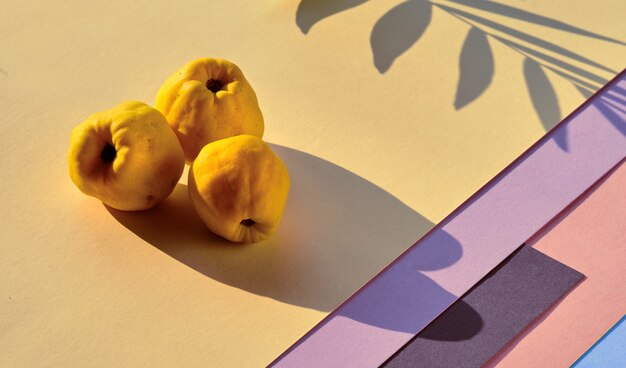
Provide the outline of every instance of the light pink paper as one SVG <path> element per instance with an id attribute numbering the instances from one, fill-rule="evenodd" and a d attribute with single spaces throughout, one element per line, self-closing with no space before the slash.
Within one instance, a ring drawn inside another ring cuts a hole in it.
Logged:
<path id="1" fill-rule="evenodd" d="M 623 316 L 626 309 L 626 164 L 622 163 L 601 185 L 586 198 L 577 204 L 529 243 L 536 249 L 585 274 L 587 278 L 559 304 L 535 322 L 489 362 L 488 367 L 535 367 L 544 365 L 549 360 L 554 367 L 568 367 L 602 336 L 607 330 Z"/>

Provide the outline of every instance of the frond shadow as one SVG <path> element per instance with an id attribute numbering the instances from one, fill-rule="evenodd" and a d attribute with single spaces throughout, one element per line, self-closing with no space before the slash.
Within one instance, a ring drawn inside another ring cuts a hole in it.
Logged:
<path id="1" fill-rule="evenodd" d="M 519 31 L 491 20 L 485 18 L 459 9 L 439 4 L 437 4 L 438 7 L 454 14 L 481 24 L 485 26 L 506 34 L 512 38 L 531 44 L 539 48 L 551 51 L 564 57 L 572 59 L 596 68 L 613 73 L 617 73 L 617 72 L 605 66 L 556 44 L 536 37 L 524 32 Z"/>
<path id="2" fill-rule="evenodd" d="M 302 33 L 307 34 L 314 25 L 320 21 L 330 16 L 362 4 L 369 0 L 302 0 L 299 5 L 296 12 L 296 23 L 302 32 Z"/>
<path id="3" fill-rule="evenodd" d="M 626 94 L 617 95 L 609 93 L 602 96 L 602 97 L 595 105 L 598 110 L 604 115 L 606 119 L 612 123 L 615 128 L 621 132 L 626 137 Z"/>
<path id="4" fill-rule="evenodd" d="M 543 127 L 548 130 L 558 123 L 562 113 L 556 91 L 545 72 L 549 71 L 569 81 L 587 99 L 609 80 L 598 72 L 617 74 L 614 70 L 592 59 L 558 44 L 503 24 L 484 16 L 485 12 L 580 36 L 624 46 L 626 42 L 568 24 L 562 21 L 504 4 L 489 1 L 449 0 L 445 4 L 428 0 L 405 0 L 389 10 L 374 24 L 370 37 L 374 66 L 382 74 L 386 73 L 395 61 L 414 45 L 426 31 L 431 22 L 433 6 L 465 23 L 470 27 L 461 50 L 459 60 L 459 78 L 453 102 L 455 110 L 462 109 L 475 101 L 488 90 L 494 77 L 495 62 L 489 39 L 497 41 L 523 56 L 523 70 L 530 101 Z M 298 9 L 297 23 L 301 28 L 305 18 L 314 20 L 312 24 L 325 17 L 361 4 L 365 0 L 318 1 L 319 8 L 306 17 L 304 15 L 315 0 L 302 0 Z M 554 138 L 562 150 L 568 150 L 567 138 L 564 133 Z M 325 3 L 328 9 L 321 10 Z"/>
<path id="5" fill-rule="evenodd" d="M 597 39 L 622 45 L 626 45 L 624 42 L 592 32 L 582 29 L 560 21 L 547 17 L 536 14 L 504 4 L 489 1 L 455 0 L 448 1 L 464 5 L 492 13 L 497 14 L 551 28 Z"/>
<path id="6" fill-rule="evenodd" d="M 380 73 L 385 73 L 397 58 L 409 49 L 412 45 L 416 43 L 426 30 L 431 21 L 432 13 L 432 4 L 425 0 L 409 0 L 399 4 L 390 10 L 380 18 L 374 26 L 370 37 L 370 41 L 373 54 L 374 65 Z"/>
<path id="7" fill-rule="evenodd" d="M 556 93 L 540 64 L 529 58 L 525 58 L 523 67 L 526 84 L 529 91 L 531 101 L 538 116 L 546 131 L 550 130 L 559 120 L 561 115 L 561 111 Z M 567 143 L 566 130 L 562 129 L 555 133 L 554 139 L 560 148 L 565 151 L 568 151 Z"/>
<path id="8" fill-rule="evenodd" d="M 469 32 L 463 44 L 459 64 L 460 74 L 454 104 L 455 109 L 459 110 L 476 99 L 488 88 L 492 81 L 495 69 L 495 61 L 486 34 L 476 27 L 472 27 Z"/>

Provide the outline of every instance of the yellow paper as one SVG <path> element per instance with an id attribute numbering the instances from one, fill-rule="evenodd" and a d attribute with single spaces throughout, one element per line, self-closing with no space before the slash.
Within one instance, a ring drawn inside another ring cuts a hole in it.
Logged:
<path id="1" fill-rule="evenodd" d="M 7 0 L 0 7 L 0 162 L 2 190 L 0 194 L 0 367 L 82 366 L 167 367 L 263 367 L 472 194 L 622 68 L 626 55 L 626 3 L 613 1 L 483 2 L 483 9 L 460 2 L 378 1 L 228 1 L 130 2 L 118 1 L 44 2 Z M 93 112 L 110 108 L 123 100 L 134 99 L 153 104 L 158 88 L 168 75 L 189 60 L 206 56 L 223 57 L 239 65 L 256 91 L 266 122 L 266 139 L 288 165 L 293 187 L 279 234 L 269 242 L 250 246 L 231 245 L 209 234 L 190 209 L 184 177 L 171 198 L 153 211 L 129 214 L 110 210 L 77 190 L 68 178 L 66 162 L 70 130 Z M 567 140 L 556 143 L 567 150 Z"/>

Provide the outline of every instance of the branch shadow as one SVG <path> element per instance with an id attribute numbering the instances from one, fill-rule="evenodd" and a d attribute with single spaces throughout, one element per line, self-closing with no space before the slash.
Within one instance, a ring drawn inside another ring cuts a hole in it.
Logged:
<path id="1" fill-rule="evenodd" d="M 560 45 L 500 23 L 484 13 L 500 16 L 614 44 L 625 46 L 626 42 L 577 27 L 558 20 L 508 5 L 489 1 L 453 0 L 443 3 L 426 0 L 405 0 L 392 8 L 379 19 L 373 27 L 370 38 L 374 66 L 382 74 L 386 73 L 397 59 L 414 45 L 425 32 L 431 22 L 433 6 L 471 26 L 461 49 L 459 61 L 459 78 L 453 104 L 457 111 L 473 102 L 487 90 L 493 80 L 495 62 L 488 38 L 498 41 L 524 56 L 524 75 L 531 103 L 541 123 L 547 131 L 560 121 L 561 111 L 556 91 L 545 73 L 546 69 L 570 81 L 586 98 L 609 80 L 597 74 L 594 70 L 617 74 L 615 70 Z M 301 0 L 297 12 L 296 21 L 299 26 L 316 23 L 325 17 L 361 4 L 366 0 L 329 1 Z M 554 138 L 557 144 L 564 152 L 568 150 L 567 138 L 564 133 Z M 585 66 L 580 68 L 577 63 Z"/>
<path id="2" fill-rule="evenodd" d="M 602 96 L 594 105 L 607 120 L 612 123 L 615 128 L 620 131 L 622 135 L 626 136 L 626 90 L 620 88 L 620 89 L 615 88 L 610 92 Z M 626 80 L 622 80 L 620 84 L 626 87 Z"/>
<path id="3" fill-rule="evenodd" d="M 462 0 L 448 0 L 451 2 L 464 5 L 492 13 L 497 14 L 547 27 L 580 35 L 614 43 L 621 45 L 626 45 L 623 41 L 618 40 L 579 28 L 569 24 L 547 17 L 536 14 L 504 4 L 488 1 Z"/>
<path id="4" fill-rule="evenodd" d="M 117 221 L 147 242 L 176 260 L 221 283 L 286 303 L 323 311 L 331 311 L 388 264 L 433 226 L 431 222 L 382 189 L 345 169 L 312 155 L 272 143 L 272 149 L 283 159 L 289 170 L 291 179 L 291 192 L 279 231 L 274 237 L 262 243 L 246 245 L 233 244 L 211 233 L 196 215 L 188 195 L 186 185 L 178 184 L 170 197 L 153 209 L 141 212 L 125 212 L 106 207 Z M 421 248 L 420 256 L 412 260 L 408 271 L 415 276 L 406 280 L 406 286 L 421 284 L 421 289 L 393 288 L 407 294 L 398 296 L 450 301 L 456 298 L 419 271 L 446 268 L 462 257 L 462 246 L 453 238 L 445 233 L 440 241 Z M 396 319 L 372 321 L 361 315 L 363 320 L 384 328 L 405 331 L 411 327 Z M 466 334 L 447 338 L 470 338 Z M 481 318 L 474 312 L 474 320 Z M 358 312 L 353 317 L 359 319 Z"/>
<path id="5" fill-rule="evenodd" d="M 546 50 L 559 55 L 565 58 L 569 58 L 587 65 L 593 67 L 612 73 L 617 73 L 616 71 L 583 56 L 558 45 L 523 32 L 498 23 L 492 20 L 455 8 L 446 6 L 438 3 L 437 7 L 449 13 L 478 23 L 507 35 L 510 39 L 505 39 L 501 37 L 494 36 L 497 40 L 513 42 L 516 46 L 521 46 L 520 42 L 525 42 L 541 49 Z M 552 57 L 549 61 L 556 63 L 561 63 L 558 65 L 564 68 L 568 68 L 578 74 L 597 82 L 602 82 L 606 83 L 606 79 L 584 69 L 574 67 L 574 66 L 559 59 Z M 549 57 L 544 53 L 541 53 L 534 56 L 543 56 L 544 60 Z M 523 51 L 536 51 L 533 48 L 525 47 Z M 515 38 L 519 42 L 510 41 Z"/>
<path id="6" fill-rule="evenodd" d="M 556 44 L 504 25 L 483 17 L 455 8 L 446 6 L 441 4 L 437 4 L 438 7 L 452 13 L 462 17 L 479 23 L 490 28 L 497 30 L 507 35 L 512 38 L 531 44 L 542 49 L 548 50 L 563 57 L 566 57 L 596 68 L 613 73 L 617 73 L 617 72 L 579 54 Z"/>
<path id="7" fill-rule="evenodd" d="M 618 84 L 613 86 L 610 90 L 605 93 L 593 103 L 594 107 L 618 130 L 624 135 L 626 136 L 626 87 L 626 81 L 622 79 Z M 593 95 L 594 91 L 582 86 L 574 85 L 584 98 L 588 99 Z"/>
<path id="8" fill-rule="evenodd" d="M 362 4 L 369 0 L 302 0 L 299 5 L 296 12 L 296 23 L 302 32 L 302 33 L 307 34 L 316 23 L 330 16 Z"/>

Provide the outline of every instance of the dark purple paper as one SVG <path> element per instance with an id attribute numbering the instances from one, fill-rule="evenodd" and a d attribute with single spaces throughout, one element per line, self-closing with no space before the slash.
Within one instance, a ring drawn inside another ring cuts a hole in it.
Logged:
<path id="1" fill-rule="evenodd" d="M 584 276 L 575 270 L 566 266 L 530 247 L 524 246 L 503 262 L 453 305 L 424 329 L 412 340 L 389 359 L 383 366 L 389 368 L 412 367 L 479 367 L 495 354 L 528 325 L 557 301 L 580 281 Z"/>

